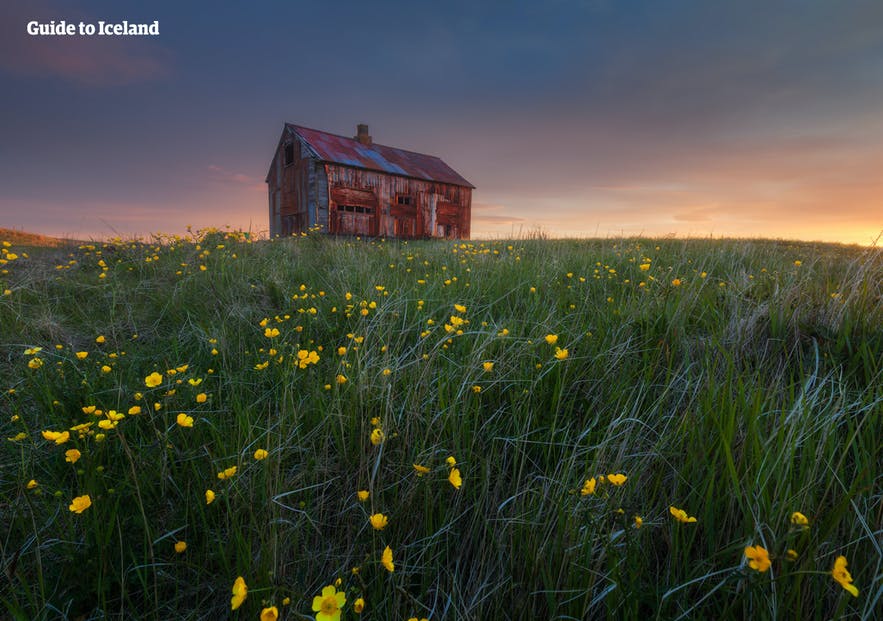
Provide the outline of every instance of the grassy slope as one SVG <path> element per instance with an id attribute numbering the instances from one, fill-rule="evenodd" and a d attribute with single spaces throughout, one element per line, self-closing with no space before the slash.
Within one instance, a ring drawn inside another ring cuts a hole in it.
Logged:
<path id="1" fill-rule="evenodd" d="M 348 594 L 345 618 L 358 594 L 367 600 L 364 618 L 647 618 L 870 618 L 883 601 L 881 462 L 883 326 L 883 260 L 876 250 L 792 243 L 664 240 L 523 241 L 476 244 L 339 241 L 316 238 L 250 244 L 213 234 L 202 240 L 169 243 L 35 251 L 0 268 L 0 376 L 4 381 L 0 483 L 3 564 L 11 578 L 1 596 L 8 613 L 26 618 L 88 615 L 213 618 L 227 609 L 233 579 L 242 574 L 251 590 L 238 615 L 255 619 L 263 604 L 292 598 L 285 618 L 303 618 L 320 589 L 340 576 Z M 139 404 L 143 411 L 102 432 L 83 406 L 125 412 Z M 839 554 L 845 555 L 861 596 L 852 599 L 828 571 Z M 764 545 L 773 557 L 772 570 L 761 575 L 745 567 L 744 546 Z M 89 421 L 90 432 L 57 447 L 39 434 Z M 623 487 L 602 484 L 593 496 L 578 493 L 587 477 L 618 472 L 629 476 Z M 459 491 L 449 484 L 446 457 L 455 456 L 464 481 Z M 88 493 L 94 505 L 79 516 L 67 510 L 72 497 Z M 292 362 L 300 349 L 317 351 L 321 360 L 302 369 Z M 390 575 L 378 562 L 386 544 L 393 550 L 396 570 Z M 366 518 L 375 511 L 390 516 L 384 531 L 373 531 Z M 671 504 L 699 519 L 682 525 L 669 516 Z M 378 447 L 369 442 L 375 416 L 387 439 Z M 558 361 L 546 334 L 555 334 L 569 357 Z M 808 531 L 788 523 L 794 510 L 809 516 Z M 147 388 L 143 379 L 154 370 L 164 374 L 162 386 Z M 452 315 L 466 320 L 459 335 L 444 328 Z M 64 451 L 75 446 L 83 455 L 75 465 L 65 462 Z M 182 411 L 195 419 L 192 429 L 175 424 Z M 234 464 L 238 473 L 223 482 L 215 474 Z M 414 462 L 431 467 L 429 475 L 416 477 Z M 372 492 L 366 504 L 355 499 L 359 488 Z M 187 541 L 187 552 L 175 555 L 174 541 Z M 212 506 L 203 501 L 208 487 L 218 494 Z M 252 457 L 258 447 L 270 452 L 263 462 Z"/>

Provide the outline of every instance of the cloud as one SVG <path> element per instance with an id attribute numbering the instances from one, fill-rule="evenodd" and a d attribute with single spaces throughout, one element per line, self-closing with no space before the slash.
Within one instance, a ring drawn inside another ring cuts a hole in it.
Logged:
<path id="1" fill-rule="evenodd" d="M 70 9 L 58 9 L 44 3 L 35 2 L 10 6 L 0 25 L 0 71 L 18 75 L 38 77 L 55 77 L 90 86 L 123 85 L 155 79 L 167 75 L 171 54 L 150 37 L 46 36 L 30 36 L 26 29 L 29 21 L 47 23 L 52 20 L 77 24 L 78 22 L 97 23 L 95 17 Z"/>
<path id="2" fill-rule="evenodd" d="M 472 206 L 472 223 L 478 225 L 490 225 L 494 226 L 507 225 L 518 225 L 528 223 L 528 219 L 509 213 L 497 213 L 506 210 L 505 205 L 476 202 Z"/>
<path id="3" fill-rule="evenodd" d="M 211 179 L 215 182 L 246 188 L 251 191 L 267 193 L 267 185 L 262 179 L 249 175 L 228 170 L 216 165 L 211 165 L 206 168 L 211 173 Z"/>

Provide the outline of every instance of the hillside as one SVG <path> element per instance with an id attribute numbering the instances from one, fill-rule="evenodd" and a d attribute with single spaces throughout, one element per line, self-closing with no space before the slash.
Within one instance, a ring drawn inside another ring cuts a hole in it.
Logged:
<path id="1" fill-rule="evenodd" d="M 85 244 L 59 256 L 26 257 L 13 242 L 4 247 L 0 278 L 0 434 L 0 520 L 5 526 L 1 552 L 8 580 L 0 606 L 8 618 L 188 618 L 264 618 L 328 618 L 400 619 L 705 618 L 875 618 L 883 593 L 880 525 L 883 521 L 883 257 L 878 250 L 807 243 L 652 239 L 566 241 L 422 242 L 335 240 L 317 236 L 253 243 L 240 234 L 208 232 L 160 243 Z"/>

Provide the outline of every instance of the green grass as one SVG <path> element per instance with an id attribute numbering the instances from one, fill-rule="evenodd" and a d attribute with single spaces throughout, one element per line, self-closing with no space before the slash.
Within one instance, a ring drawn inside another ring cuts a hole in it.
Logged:
<path id="1" fill-rule="evenodd" d="M 3 570 L 0 609 L 11 619 L 212 618 L 230 616 L 231 587 L 238 575 L 249 585 L 248 597 L 232 618 L 255 619 L 272 604 L 284 619 L 313 619 L 312 598 L 339 578 L 347 596 L 342 618 L 353 619 L 355 598 L 365 598 L 364 619 L 524 619 L 879 618 L 883 595 L 883 257 L 878 249 L 787 242 L 650 240 L 443 242 L 337 240 L 314 236 L 253 244 L 238 234 L 207 232 L 191 238 L 97 244 L 75 248 L 7 248 L 0 270 L 0 551 Z M 860 596 L 853 598 L 830 575 L 835 559 L 844 555 Z M 743 549 L 751 544 L 768 549 L 773 565 L 763 574 L 748 568 Z M 613 473 L 628 475 L 625 485 L 599 484 L 594 495 L 579 493 L 587 479 Z M 59 447 L 41 434 L 91 422 Z M 88 493 L 93 505 L 79 515 L 67 509 L 73 498 Z M 376 532 L 367 520 L 375 511 L 389 516 L 388 527 Z M 447 480 L 453 455 L 464 482 L 457 490 Z M 319 362 L 298 367 L 299 350 L 318 352 Z M 112 428 L 98 427 L 111 410 L 127 414 Z M 395 572 L 379 564 L 385 546 L 393 549 Z M 698 520 L 684 525 L 669 514 L 672 505 Z M 810 518 L 808 530 L 789 523 L 795 510 Z M 179 412 L 194 417 L 192 429 L 176 424 Z M 376 447 L 369 439 L 376 426 L 386 439 Z M 162 384 L 148 388 L 145 377 L 160 372 Z M 217 473 L 235 464 L 236 475 L 219 481 Z M 71 447 L 82 453 L 75 465 L 64 460 Z M 368 502 L 358 502 L 356 490 L 370 490 Z M 414 463 L 431 468 L 418 477 Z M 218 496 L 206 506 L 207 488 Z"/>

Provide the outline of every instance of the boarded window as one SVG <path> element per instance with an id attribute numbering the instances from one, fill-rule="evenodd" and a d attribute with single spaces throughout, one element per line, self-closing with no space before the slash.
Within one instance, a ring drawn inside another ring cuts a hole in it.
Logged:
<path id="1" fill-rule="evenodd" d="M 284 146 L 284 164 L 287 166 L 293 164 L 294 160 L 294 147 L 293 143 L 286 143 Z"/>
<path id="2" fill-rule="evenodd" d="M 400 194 L 396 196 L 396 205 L 407 205 L 409 206 L 414 204 L 412 196 Z"/>

